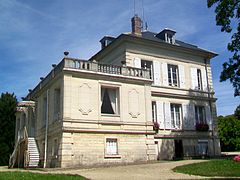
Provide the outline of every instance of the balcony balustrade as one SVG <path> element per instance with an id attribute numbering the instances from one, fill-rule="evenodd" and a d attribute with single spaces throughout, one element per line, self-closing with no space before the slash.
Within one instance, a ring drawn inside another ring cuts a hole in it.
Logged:
<path id="1" fill-rule="evenodd" d="M 109 74 L 113 74 L 127 76 L 143 78 L 150 79 L 150 69 L 142 69 L 131 67 L 123 66 L 119 66 L 107 64 L 102 64 L 100 63 L 87 61 L 75 59 L 65 58 L 64 61 L 64 67 L 67 68 L 71 68 L 75 69 L 91 71 L 96 72 L 104 73 Z"/>

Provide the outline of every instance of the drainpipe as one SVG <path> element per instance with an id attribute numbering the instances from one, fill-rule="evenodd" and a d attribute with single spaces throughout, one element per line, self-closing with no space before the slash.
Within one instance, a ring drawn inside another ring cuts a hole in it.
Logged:
<path id="1" fill-rule="evenodd" d="M 47 91 L 47 100 L 46 115 L 46 121 L 45 136 L 45 140 L 44 155 L 44 161 L 43 168 L 46 168 L 47 154 L 47 148 L 48 138 L 47 140 L 48 136 L 48 125 L 49 111 L 49 88 Z"/>
<path id="2" fill-rule="evenodd" d="M 212 122 L 211 127 L 212 125 L 212 134 L 213 148 L 213 154 L 215 157 L 215 145 L 214 140 L 215 142 L 214 137 L 214 131 L 213 133 L 214 129 L 214 124 L 213 126 L 214 122 L 213 124 L 212 110 L 212 106 L 210 98 L 211 98 L 210 96 L 210 92 L 209 81 L 208 76 L 207 63 L 207 59 L 204 60 L 205 64 L 205 70 L 206 74 L 207 86 L 208 95 L 209 103 L 210 111 L 211 115 L 210 113 Z"/>

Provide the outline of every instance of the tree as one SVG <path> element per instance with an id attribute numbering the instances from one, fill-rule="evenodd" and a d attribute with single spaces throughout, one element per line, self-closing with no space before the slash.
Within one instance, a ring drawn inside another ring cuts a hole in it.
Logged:
<path id="1" fill-rule="evenodd" d="M 0 155 L 1 153 L 0 160 L 0 165 L 8 165 L 8 162 L 10 154 L 13 152 L 14 144 L 15 124 L 15 114 L 16 110 L 17 102 L 16 96 L 14 94 L 6 93 L 2 93 L 0 99 Z"/>
<path id="2" fill-rule="evenodd" d="M 239 151 L 240 149 L 240 121 L 238 120 L 233 116 L 228 116 L 224 117 L 220 116 L 222 117 L 218 117 L 218 129 L 221 146 L 222 151 Z"/>
<path id="3" fill-rule="evenodd" d="M 233 28 L 237 30 L 232 34 L 231 38 L 231 42 L 230 43 L 229 42 L 227 47 L 229 52 L 233 53 L 233 55 L 228 61 L 223 63 L 223 70 L 221 73 L 220 78 L 220 82 L 225 81 L 229 79 L 232 84 L 234 88 L 234 96 L 240 96 L 240 53 L 239 55 L 240 47 L 240 23 L 239 19 L 240 15 L 240 0 L 208 0 L 208 8 L 212 7 L 215 3 L 216 5 L 215 11 L 216 15 L 216 24 L 217 26 L 221 26 L 221 32 L 232 33 Z"/>
<path id="4" fill-rule="evenodd" d="M 238 120 L 240 120 L 240 106 L 239 104 L 234 113 L 234 115 Z"/>

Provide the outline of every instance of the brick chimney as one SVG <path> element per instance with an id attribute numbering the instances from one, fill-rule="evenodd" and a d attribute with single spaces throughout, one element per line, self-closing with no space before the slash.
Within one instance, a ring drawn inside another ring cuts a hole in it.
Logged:
<path id="1" fill-rule="evenodd" d="M 134 18 L 133 16 L 131 20 L 132 24 L 132 34 L 137 36 L 141 36 L 142 34 L 141 30 L 142 28 L 142 23 L 141 18 L 136 15 L 134 15 Z"/>

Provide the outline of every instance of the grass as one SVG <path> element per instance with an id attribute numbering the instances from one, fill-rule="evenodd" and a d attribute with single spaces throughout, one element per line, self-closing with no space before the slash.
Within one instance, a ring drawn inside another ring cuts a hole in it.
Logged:
<path id="1" fill-rule="evenodd" d="M 217 160 L 210 160 L 210 161 L 193 164 L 192 164 L 181 166 L 174 168 L 175 173 L 176 172 L 194 175 L 206 176 L 211 177 L 215 176 L 222 177 L 240 177 L 240 162 L 236 162 L 231 159 L 221 159 Z"/>
<path id="2" fill-rule="evenodd" d="M 74 175 L 70 175 L 50 174 L 41 174 L 37 173 L 23 172 L 0 172 L 0 180 L 85 180 L 85 178 L 81 176 Z"/>

